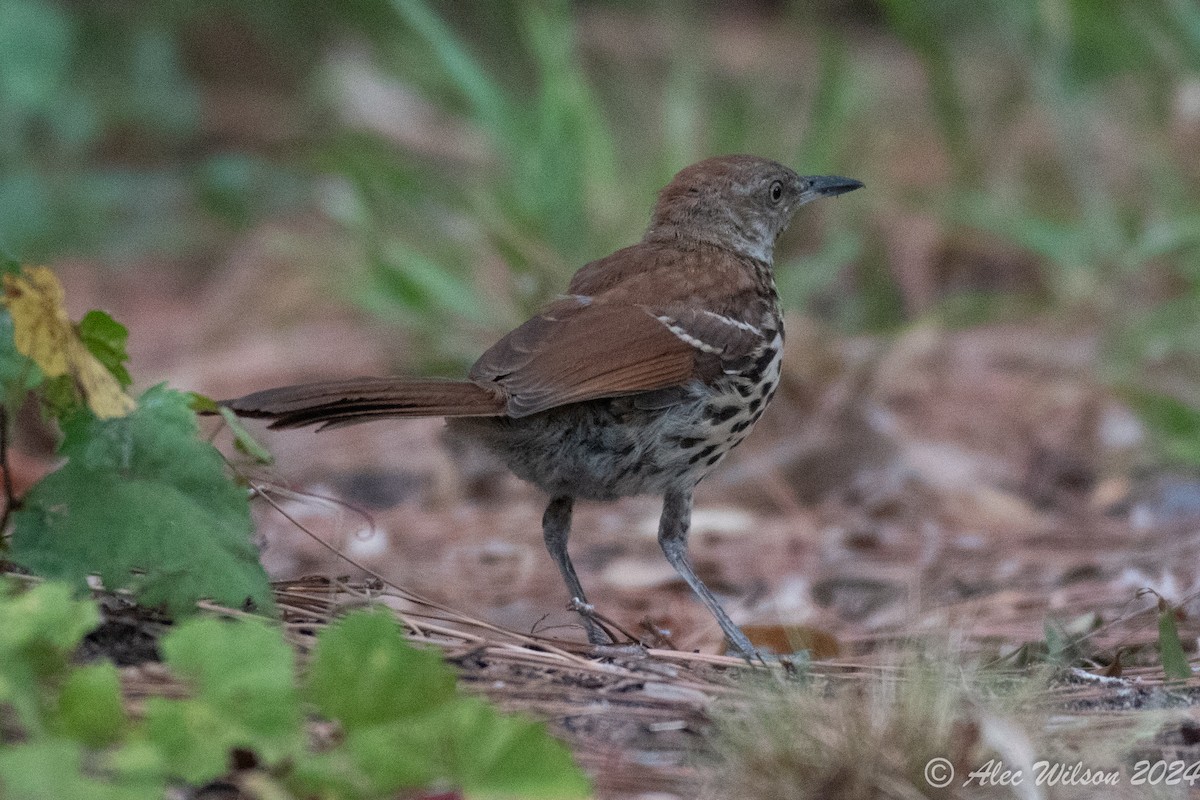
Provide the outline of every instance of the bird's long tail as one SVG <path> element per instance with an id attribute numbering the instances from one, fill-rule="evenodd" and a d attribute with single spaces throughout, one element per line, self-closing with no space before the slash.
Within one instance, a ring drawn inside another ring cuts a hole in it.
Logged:
<path id="1" fill-rule="evenodd" d="M 270 428 L 294 428 L 317 424 L 323 428 L 392 417 L 448 417 L 499 416 L 505 413 L 505 400 L 500 394 L 468 381 L 410 378 L 360 378 L 348 380 L 305 384 L 270 389 L 219 403 L 242 416 L 272 419 Z"/>

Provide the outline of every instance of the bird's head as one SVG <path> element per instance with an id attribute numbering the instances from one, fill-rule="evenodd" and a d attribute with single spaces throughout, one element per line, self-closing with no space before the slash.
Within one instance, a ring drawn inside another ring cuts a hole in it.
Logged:
<path id="1" fill-rule="evenodd" d="M 659 194 L 645 240 L 692 239 L 714 244 L 767 263 L 772 262 L 775 240 L 786 229 L 798 207 L 821 197 L 835 196 L 862 187 L 859 181 L 838 176 L 800 176 L 786 166 L 770 160 L 748 155 L 732 155 L 709 158 L 681 170 Z"/>

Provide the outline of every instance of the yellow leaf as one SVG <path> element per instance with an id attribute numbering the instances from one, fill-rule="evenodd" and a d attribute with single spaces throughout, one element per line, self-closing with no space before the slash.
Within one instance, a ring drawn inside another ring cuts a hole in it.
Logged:
<path id="1" fill-rule="evenodd" d="M 73 376 L 88 405 L 97 417 L 104 419 L 124 416 L 136 409 L 136 403 L 124 392 L 116 378 L 86 347 L 76 333 L 72 330 L 72 338 L 68 340 L 68 362 Z"/>
<path id="2" fill-rule="evenodd" d="M 53 272 L 45 267 L 27 267 L 23 269 L 24 276 L 4 275 L 4 302 L 13 318 L 15 346 L 18 352 L 33 360 L 47 377 L 57 377 L 68 373 L 67 344 L 74 333 L 64 307 L 64 292 Z"/>
<path id="3" fill-rule="evenodd" d="M 47 377 L 71 376 L 91 409 L 99 418 L 123 417 L 135 408 L 136 404 L 122 389 L 115 377 L 90 352 L 80 338 L 65 309 L 63 288 L 52 271 L 45 267 L 25 267 L 21 276 L 3 275 L 4 296 L 3 301 L 13 319 L 15 344 L 17 351 L 34 361 Z"/>

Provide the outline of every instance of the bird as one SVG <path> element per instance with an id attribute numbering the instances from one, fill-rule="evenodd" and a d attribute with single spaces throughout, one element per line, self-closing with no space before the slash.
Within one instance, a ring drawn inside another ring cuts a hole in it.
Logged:
<path id="1" fill-rule="evenodd" d="M 486 350 L 462 380 L 410 377 L 373 377 L 313 383 L 264 390 L 221 403 L 240 416 L 271 419 L 269 428 L 330 427 L 388 418 L 446 417 L 450 435 L 476 442 L 498 456 L 514 474 L 540 488 L 549 498 L 542 520 L 543 537 L 593 645 L 612 644 L 588 602 L 567 548 L 575 500 L 607 501 L 636 494 L 663 496 L 657 539 L 668 562 L 714 616 L 731 648 L 745 659 L 763 658 L 693 569 L 686 549 L 694 489 L 749 433 L 775 395 L 780 379 L 784 326 L 773 266 L 775 243 L 802 204 L 862 188 L 861 181 L 834 175 L 802 176 L 777 161 L 750 155 L 711 156 L 681 170 L 659 193 L 642 240 L 581 267 L 560 296 Z"/>

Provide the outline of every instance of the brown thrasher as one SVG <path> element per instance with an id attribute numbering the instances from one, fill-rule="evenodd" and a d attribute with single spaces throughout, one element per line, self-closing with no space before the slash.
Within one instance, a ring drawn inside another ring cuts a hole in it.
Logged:
<path id="1" fill-rule="evenodd" d="M 448 416 L 451 434 L 472 438 L 498 455 L 516 475 L 538 486 L 552 497 L 543 517 L 543 536 L 595 645 L 609 640 L 593 617 L 566 548 L 575 498 L 603 500 L 644 493 L 664 495 L 658 540 L 669 562 L 715 616 L 730 644 L 747 659 L 758 653 L 695 573 L 686 552 L 693 489 L 750 430 L 772 398 L 779 382 L 783 327 L 772 267 L 774 244 L 799 206 L 821 197 L 841 194 L 862 187 L 860 181 L 834 176 L 802 177 L 778 162 L 736 154 L 707 159 L 684 169 L 661 191 L 642 242 L 586 265 L 574 275 L 566 294 L 496 343 L 474 365 L 467 380 L 364 378 L 264 390 L 224 404 L 240 415 L 271 418 L 271 428 L 338 425 L 392 417 Z"/>

